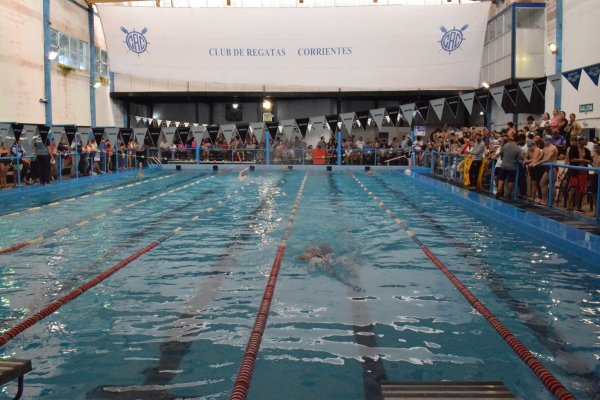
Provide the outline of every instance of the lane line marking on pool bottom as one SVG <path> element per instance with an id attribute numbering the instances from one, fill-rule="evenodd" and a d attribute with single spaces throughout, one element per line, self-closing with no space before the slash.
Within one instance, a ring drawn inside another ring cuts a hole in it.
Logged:
<path id="1" fill-rule="evenodd" d="M 42 309 L 6 331 L 0 337 L 0 347 L 4 346 L 8 342 L 38 322 L 52 314 L 66 304 L 75 299 L 84 293 L 143 255 L 175 235 L 183 231 L 183 226 L 178 226 L 141 249 L 114 265 L 109 269 L 103 272 L 67 294 L 51 303 Z M 250 181 L 239 188 L 234 192 L 224 197 L 224 199 L 230 199 L 234 197 L 234 193 L 239 193 L 252 183 Z M 199 213 L 199 216 L 207 213 L 205 209 Z M 186 223 L 190 224 L 191 220 Z M 216 176 L 214 175 L 208 178 Z"/>
<path id="2" fill-rule="evenodd" d="M 138 182 L 134 184 L 125 184 L 109 189 L 105 189 L 96 191 L 89 193 L 83 195 L 75 196 L 57 201 L 42 205 L 30 207 L 23 210 L 29 212 L 34 212 L 42 210 L 42 208 L 47 207 L 52 207 L 68 202 L 73 201 L 77 199 L 85 199 L 91 196 L 99 195 L 103 193 L 109 192 L 112 190 L 121 190 L 121 189 L 139 185 L 154 181 L 158 179 L 163 179 L 173 177 L 179 174 L 171 174 L 160 178 L 155 178 L 143 180 Z M 12 212 L 4 215 L 0 215 L 0 218 L 6 218 L 20 215 L 21 210 L 16 212 Z"/>
<path id="3" fill-rule="evenodd" d="M 413 240 L 438 269 L 440 269 L 444 274 L 466 299 L 487 321 L 516 354 L 534 373 L 548 390 L 559 400 L 574 400 L 575 398 L 559 380 L 552 374 L 514 334 L 504 326 L 486 306 L 453 274 L 429 249 L 417 236 L 414 231 L 410 229 L 386 207 L 384 203 L 380 202 L 380 207 L 385 211 L 387 215 L 393 218 L 396 224 L 405 231 L 406 235 Z M 362 182 L 351 173 L 352 177 L 363 190 L 372 198 L 375 197 Z"/>
<path id="4" fill-rule="evenodd" d="M 300 202 L 308 176 L 308 170 L 304 176 L 295 200 L 293 208 L 289 215 L 288 220 L 269 275 L 257 316 L 250 334 L 241 364 L 230 397 L 231 400 L 245 400 L 251 383 L 254 368 L 267 321 L 270 308 L 275 291 L 275 287 L 286 246 L 293 224 L 293 217 Z"/>
<path id="5" fill-rule="evenodd" d="M 123 208 L 118 208 L 111 211 L 102 213 L 94 217 L 89 217 L 85 220 L 81 220 L 66 227 L 53 232 L 41 235 L 46 239 L 64 234 L 68 232 L 70 227 L 74 227 L 78 228 L 88 223 L 88 219 L 92 219 L 100 220 L 105 218 L 112 214 L 117 214 L 123 211 Z M 157 195 L 150 197 L 150 201 L 166 194 L 172 194 L 194 185 L 196 185 L 204 181 L 215 178 L 218 174 L 200 178 L 183 186 L 177 187 L 168 191 L 163 192 Z M 28 240 L 0 250 L 0 255 L 14 252 L 34 244 L 38 244 L 43 240 Z M 141 204 L 149 200 L 144 199 L 125 206 L 126 207 L 130 207 Z"/>

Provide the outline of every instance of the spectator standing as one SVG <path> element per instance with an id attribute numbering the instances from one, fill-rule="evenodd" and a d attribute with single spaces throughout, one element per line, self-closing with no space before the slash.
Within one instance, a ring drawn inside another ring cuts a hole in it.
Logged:
<path id="1" fill-rule="evenodd" d="M 470 185 L 473 189 L 476 187 L 480 169 L 482 164 L 483 157 L 485 154 L 486 146 L 482 139 L 482 135 L 479 131 L 476 134 L 476 141 L 470 150 L 467 151 L 473 158 L 469 171 L 469 175 Z"/>
<path id="2" fill-rule="evenodd" d="M 505 182 L 508 182 L 508 191 L 510 195 L 513 191 L 513 188 L 518 162 L 522 157 L 522 151 L 518 144 L 516 143 L 514 134 L 510 133 L 508 135 L 508 141 L 503 145 L 499 155 L 502 159 L 502 164 L 498 176 L 498 189 L 495 196 L 497 199 L 504 196 Z"/>
<path id="3" fill-rule="evenodd" d="M 568 206 L 568 211 L 573 211 L 574 207 L 577 206 L 577 211 L 582 212 L 582 206 L 583 194 L 586 192 L 587 186 L 588 171 L 582 170 L 577 170 L 569 169 L 567 174 L 568 178 L 569 195 Z M 565 161 L 565 165 L 582 166 L 586 166 L 593 163 L 590 151 L 585 146 L 588 139 L 582 136 L 577 136 L 577 146 L 570 145 Z"/>
<path id="4" fill-rule="evenodd" d="M 580 124 L 576 121 L 576 116 L 573 112 L 569 116 L 569 120 L 565 128 L 565 138 L 568 144 L 569 142 L 571 137 L 575 137 L 579 135 L 580 135 L 582 128 Z"/>

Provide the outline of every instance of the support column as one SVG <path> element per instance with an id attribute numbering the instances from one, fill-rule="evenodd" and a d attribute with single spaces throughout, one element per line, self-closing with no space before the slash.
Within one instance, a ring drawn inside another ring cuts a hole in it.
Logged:
<path id="1" fill-rule="evenodd" d="M 90 75 L 90 86 L 89 90 L 90 102 L 90 121 L 91 127 L 96 127 L 96 90 L 94 86 L 95 82 L 96 75 L 95 56 L 95 48 L 94 25 L 94 15 L 93 11 L 92 6 L 88 6 L 88 12 L 89 42 L 89 59 L 90 63 L 89 67 Z"/>
<path id="2" fill-rule="evenodd" d="M 44 44 L 44 53 L 43 57 L 44 63 L 44 95 L 46 100 L 45 103 L 45 121 L 46 125 L 51 126 L 52 124 L 52 102 L 51 79 L 51 61 L 47 58 L 50 51 L 50 37 L 51 33 L 50 28 L 50 0 L 43 0 L 43 22 Z"/>
<path id="3" fill-rule="evenodd" d="M 563 46 L 562 48 L 563 40 L 563 0 L 556 0 L 556 43 L 558 50 L 557 55 L 556 53 L 555 73 L 561 75 L 562 73 L 562 62 Z M 558 82 L 557 88 L 555 90 L 554 107 L 559 110 L 561 109 L 562 91 L 562 76 Z"/>

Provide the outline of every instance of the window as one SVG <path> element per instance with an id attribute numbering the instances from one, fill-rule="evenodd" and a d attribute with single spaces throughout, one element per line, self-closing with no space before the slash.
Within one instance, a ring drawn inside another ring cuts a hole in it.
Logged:
<path id="1" fill-rule="evenodd" d="M 87 42 L 71 37 L 70 36 L 52 29 L 51 28 L 50 46 L 50 50 L 58 53 L 57 59 L 53 60 L 61 64 L 80 70 L 88 70 L 88 46 Z"/>
<path id="2" fill-rule="evenodd" d="M 108 61 L 107 52 L 99 47 L 95 47 L 95 70 L 97 75 L 107 77 L 109 76 Z"/>

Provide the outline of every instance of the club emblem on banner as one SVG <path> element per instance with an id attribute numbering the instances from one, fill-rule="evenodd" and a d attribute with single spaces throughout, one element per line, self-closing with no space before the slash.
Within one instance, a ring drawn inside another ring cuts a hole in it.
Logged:
<path id="1" fill-rule="evenodd" d="M 460 29 L 454 28 L 450 30 L 447 29 L 443 26 L 439 27 L 443 35 L 439 42 L 442 48 L 442 50 L 446 51 L 450 54 L 454 51 L 459 49 L 465 39 L 463 33 L 470 25 L 466 24 Z"/>
<path id="2" fill-rule="evenodd" d="M 129 50 L 139 55 L 147 51 L 148 43 L 144 35 L 149 30 L 145 27 L 139 32 L 136 31 L 135 28 L 131 31 L 129 31 L 125 28 L 121 26 L 121 31 L 127 35 L 124 42 L 127 46 Z"/>

